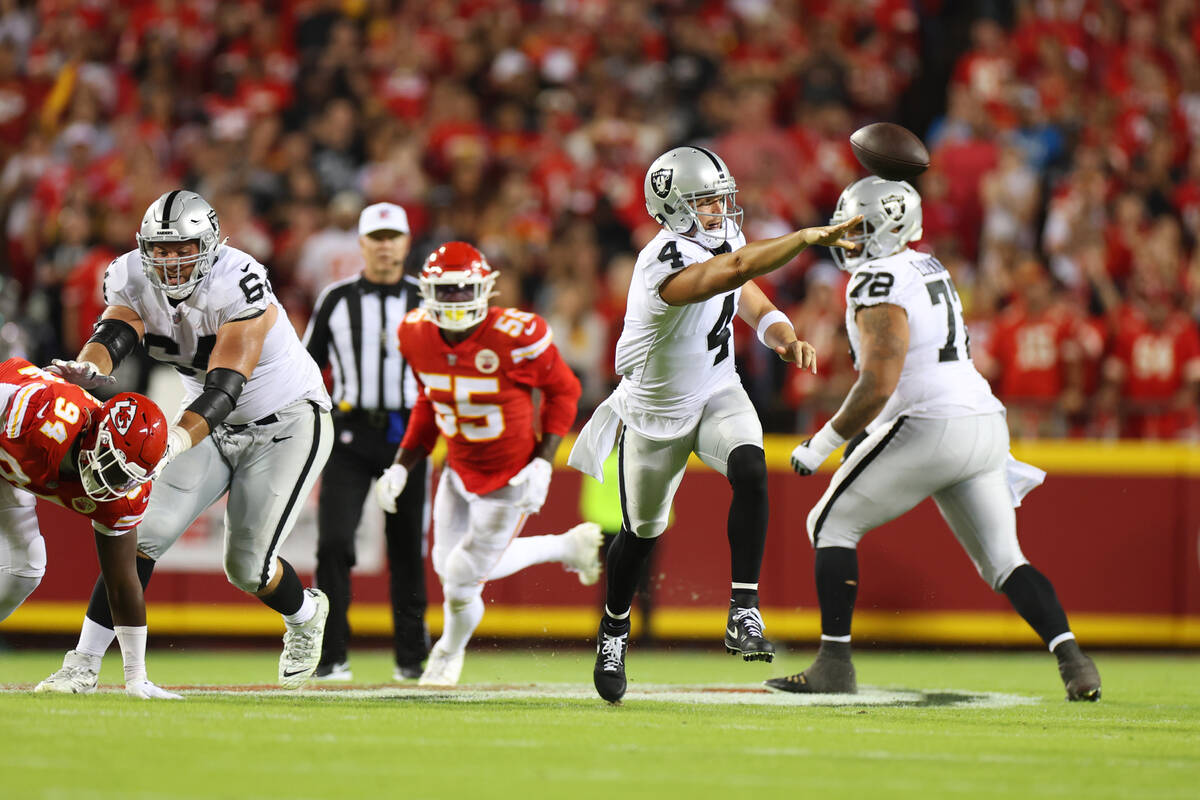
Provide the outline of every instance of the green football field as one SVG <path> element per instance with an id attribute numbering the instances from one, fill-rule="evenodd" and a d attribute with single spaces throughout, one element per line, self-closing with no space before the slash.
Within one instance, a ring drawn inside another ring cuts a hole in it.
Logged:
<path id="1" fill-rule="evenodd" d="M 1096 654 L 1104 682 L 1104 699 L 1095 705 L 1066 703 L 1052 656 L 1043 653 L 863 652 L 856 657 L 862 697 L 818 699 L 759 692 L 760 680 L 804 668 L 812 651 L 786 653 L 772 665 L 742 662 L 719 652 L 633 648 L 629 656 L 630 693 L 621 707 L 608 706 L 590 693 L 591 654 L 583 650 L 503 649 L 482 645 L 469 650 L 460 690 L 427 690 L 390 682 L 390 660 L 384 651 L 353 654 L 354 685 L 288 694 L 273 689 L 277 652 L 174 649 L 150 651 L 150 676 L 163 685 L 186 688 L 183 702 L 139 701 L 112 692 L 79 697 L 34 695 L 30 687 L 60 664 L 61 651 L 0 652 L 0 796 L 7 798 L 248 798 L 629 797 L 688 798 L 756 796 L 793 797 L 1197 798 L 1200 792 L 1200 656 Z M 118 684 L 121 669 L 114 652 L 107 662 L 101 683 Z"/>

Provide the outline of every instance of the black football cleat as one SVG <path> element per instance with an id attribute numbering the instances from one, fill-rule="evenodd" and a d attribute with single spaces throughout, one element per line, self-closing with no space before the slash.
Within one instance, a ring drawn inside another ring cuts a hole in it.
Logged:
<path id="1" fill-rule="evenodd" d="M 628 619 L 617 621 L 606 618 L 602 620 L 598 634 L 597 653 L 593 675 L 595 687 L 600 697 L 610 703 L 619 704 L 626 691 L 625 657 L 628 646 L 630 626 Z"/>
<path id="2" fill-rule="evenodd" d="M 734 655 L 740 654 L 746 662 L 758 660 L 769 662 L 773 660 L 775 653 L 774 645 L 765 638 L 762 617 L 757 607 L 748 607 L 736 606 L 731 602 L 728 615 L 724 641 L 727 653 Z"/>
<path id="3" fill-rule="evenodd" d="M 1101 697 L 1101 680 L 1097 669 L 1092 659 L 1083 653 L 1074 641 L 1065 641 L 1055 649 L 1060 675 L 1064 683 L 1069 701 L 1084 701 L 1097 702 Z"/>
<path id="4" fill-rule="evenodd" d="M 850 643 L 823 641 L 816 658 L 809 668 L 797 674 L 765 681 L 764 685 L 773 690 L 793 693 L 816 694 L 857 694 L 856 673 L 850 655 Z"/>

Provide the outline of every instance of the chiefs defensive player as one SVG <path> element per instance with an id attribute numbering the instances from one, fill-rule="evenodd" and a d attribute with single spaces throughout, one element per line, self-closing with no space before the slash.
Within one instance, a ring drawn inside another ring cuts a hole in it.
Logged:
<path id="1" fill-rule="evenodd" d="M 440 434 L 447 439 L 447 461 L 433 505 L 433 562 L 445 595 L 443 635 L 432 649 L 420 685 L 454 685 L 459 681 L 466 644 L 483 615 L 482 589 L 485 582 L 510 575 L 530 565 L 556 561 L 579 573 L 580 581 L 589 585 L 599 579 L 598 547 L 603 539 L 598 526 L 586 522 L 561 535 L 517 538 L 528 516 L 541 509 L 548 493 L 554 455 L 576 414 L 581 385 L 559 354 L 545 320 L 535 314 L 508 308 L 488 308 L 497 274 L 477 249 L 463 242 L 449 242 L 433 251 L 419 276 L 424 306 L 409 313 L 399 328 L 400 349 L 416 375 L 420 392 L 394 465 L 378 480 L 376 492 L 380 505 L 390 512 L 407 479 L 408 470 L 432 450 Z M 535 435 L 532 390 L 541 390 L 540 439 Z"/>
<path id="2" fill-rule="evenodd" d="M 0 406 L 3 410 L 3 429 L 0 440 L 0 536 L 0 621 L 8 617 L 39 584 L 46 567 L 46 552 L 36 513 L 36 497 L 41 497 L 78 512 L 92 521 L 101 568 L 105 577 L 124 660 L 127 693 L 144 698 L 179 698 L 153 685 L 146 677 L 145 650 L 147 632 L 143 594 L 135 565 L 136 539 L 133 533 L 145 513 L 155 472 L 166 450 L 168 424 L 158 406 L 142 395 L 121 392 L 103 405 L 84 390 L 15 357 L 0 365 Z"/>

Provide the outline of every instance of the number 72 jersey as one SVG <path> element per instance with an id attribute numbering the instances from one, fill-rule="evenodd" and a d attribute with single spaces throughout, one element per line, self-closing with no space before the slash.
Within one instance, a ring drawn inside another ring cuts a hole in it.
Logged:
<path id="1" fill-rule="evenodd" d="M 846 324 L 856 368 L 861 350 L 861 337 L 856 314 L 862 308 L 882 304 L 896 305 L 904 309 L 908 319 L 909 343 L 899 383 L 885 407 L 869 426 L 868 431 L 900 415 L 928 418 L 947 418 L 992 413 L 1004 409 L 971 359 L 969 337 L 962 317 L 962 305 L 949 273 L 937 259 L 915 250 L 907 249 L 899 253 L 866 263 L 854 272 L 846 290 Z"/>

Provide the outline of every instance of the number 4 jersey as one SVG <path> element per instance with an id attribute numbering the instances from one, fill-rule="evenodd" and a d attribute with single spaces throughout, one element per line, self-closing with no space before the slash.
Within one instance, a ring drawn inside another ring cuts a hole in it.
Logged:
<path id="1" fill-rule="evenodd" d="M 536 444 L 533 417 L 532 389 L 542 390 L 540 425 L 542 434 L 565 435 L 574 421 L 581 389 L 579 381 L 560 356 L 547 323 L 537 315 L 512 309 L 490 308 L 487 316 L 465 340 L 451 346 L 423 308 L 408 313 L 399 328 L 400 351 L 418 379 L 419 394 L 401 447 L 431 451 L 440 432 L 448 440 L 448 462 L 469 492 L 482 496 L 501 487 L 531 460 Z"/>
<path id="2" fill-rule="evenodd" d="M 12 358 L 0 364 L 0 406 L 3 410 L 3 430 L 0 434 L 0 472 L 10 484 L 89 517 L 96 531 L 106 534 L 120 534 L 135 528 L 143 517 L 152 487 L 145 483 L 124 496 L 112 501 L 96 501 L 87 495 L 77 474 L 60 474 L 60 465 L 71 454 L 74 441 L 88 425 L 92 415 L 100 412 L 101 404 L 84 390 L 42 370 L 22 359 Z"/>
<path id="3" fill-rule="evenodd" d="M 896 305 L 904 309 L 908 317 L 909 343 L 900 380 L 889 401 L 867 429 L 871 430 L 900 415 L 928 418 L 947 418 L 993 413 L 1004 409 L 971 361 L 969 338 L 963 321 L 961 302 L 947 270 L 933 256 L 909 249 L 868 263 L 854 272 L 847 287 L 846 325 L 857 369 L 861 338 L 856 316 L 859 309 L 880 304 Z"/>
<path id="4" fill-rule="evenodd" d="M 725 386 L 738 382 L 734 364 L 733 320 L 740 298 L 741 288 L 700 302 L 672 307 L 661 298 L 659 290 L 668 278 L 691 265 L 711 259 L 718 251 L 711 251 L 681 235 L 661 230 L 639 254 L 631 281 L 623 329 L 616 348 L 616 370 L 623 378 L 616 397 L 620 402 L 622 419 L 643 435 L 656 439 L 674 438 L 691 426 L 710 398 Z M 734 251 L 746 243 L 740 232 L 726 243 Z"/>
<path id="5" fill-rule="evenodd" d="M 310 399 L 326 410 L 331 406 L 318 368 L 299 340 L 284 309 L 274 295 L 263 265 L 246 253 L 226 245 L 221 247 L 208 275 L 187 298 L 176 302 L 150 284 L 143 270 L 139 252 L 134 250 L 117 258 L 108 266 L 104 281 L 104 295 L 107 305 L 126 306 L 138 314 L 145 326 L 144 344 L 151 358 L 174 367 L 181 375 L 185 394 L 181 407 L 189 405 L 203 390 L 209 358 L 221 326 L 228 322 L 251 319 L 266 312 L 273 304 L 279 313 L 266 337 L 259 360 L 249 377 L 234 409 L 225 420 L 229 424 L 246 424 L 260 419 L 300 400 Z"/>

